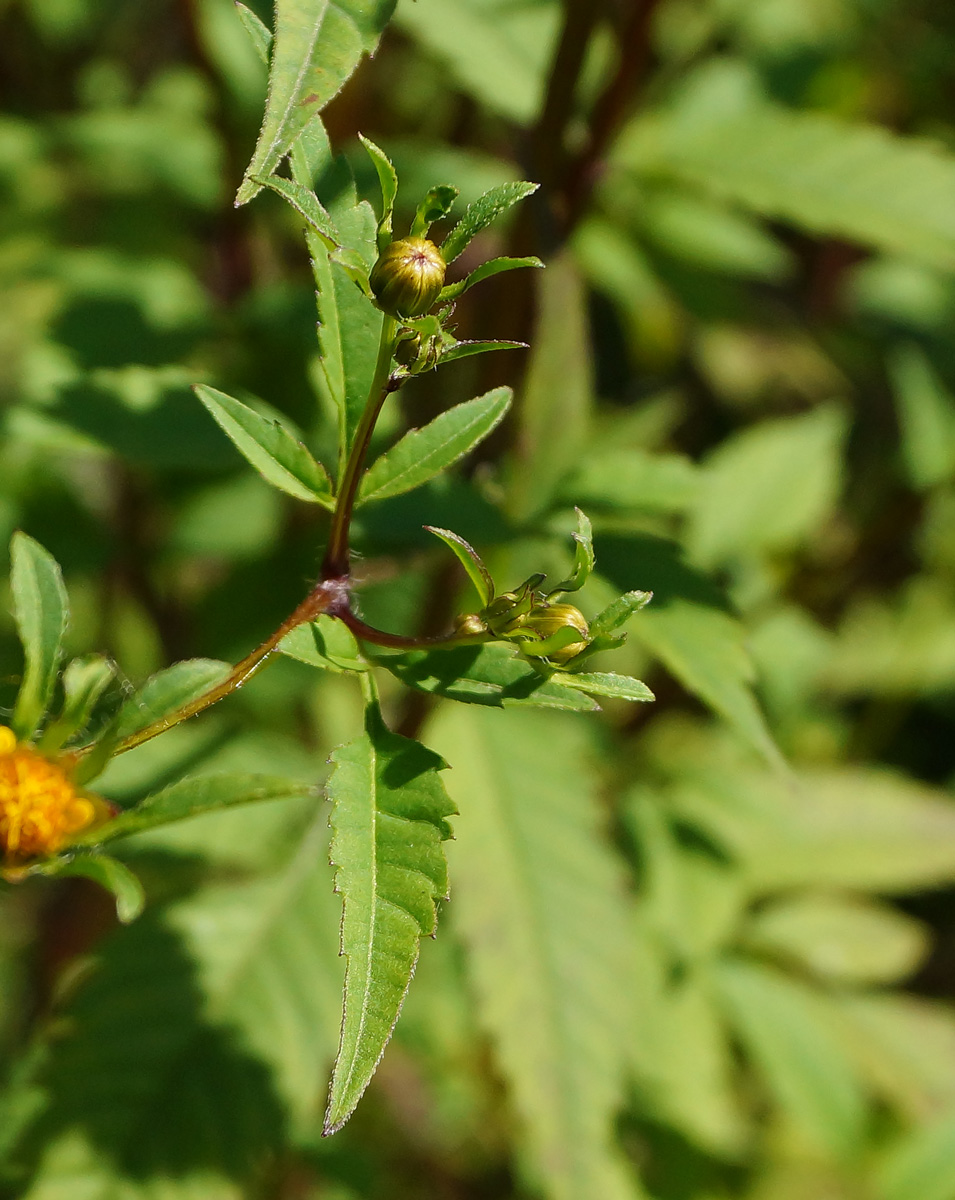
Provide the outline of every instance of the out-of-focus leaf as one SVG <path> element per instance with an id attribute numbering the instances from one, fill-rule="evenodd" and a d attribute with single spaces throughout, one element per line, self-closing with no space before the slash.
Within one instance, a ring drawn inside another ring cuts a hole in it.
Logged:
<path id="1" fill-rule="evenodd" d="M 808 894 L 782 898 L 760 909 L 749 921 L 744 934 L 746 945 L 807 969 L 824 979 L 850 983 L 891 983 L 900 981 L 916 969 L 928 949 L 925 928 L 893 908 L 860 898 Z"/>
<path id="2" fill-rule="evenodd" d="M 584 453 L 578 466 L 560 488 L 560 495 L 586 506 L 616 511 L 683 512 L 692 504 L 699 488 L 699 471 L 689 459 L 676 454 L 651 454 L 636 448 L 620 448 L 613 450 Z"/>
<path id="3" fill-rule="evenodd" d="M 767 967 L 728 960 L 720 964 L 715 975 L 727 1014 L 738 1038 L 753 1059 L 768 1091 L 803 1134 L 820 1150 L 838 1158 L 848 1158 L 858 1146 L 867 1113 L 861 1085 L 841 1043 L 823 997 L 802 984 Z"/>
<path id="4" fill-rule="evenodd" d="M 798 417 L 763 421 L 722 442 L 703 464 L 688 532 L 688 544 L 694 557 L 708 567 L 743 552 L 787 550 L 806 538 L 830 512 L 839 493 L 841 478 L 840 448 L 847 428 L 843 410 L 831 405 Z"/>
<path id="5" fill-rule="evenodd" d="M 331 861 L 336 868 L 335 889 L 343 896 L 342 949 L 347 963 L 341 1041 L 333 1074 L 325 1123 L 325 1133 L 334 1133 L 351 1115 L 373 1074 L 393 1030 L 418 957 L 420 937 L 434 933 L 437 918 L 435 902 L 447 894 L 447 867 L 441 843 L 452 834 L 446 818 L 455 811 L 437 774 L 447 764 L 419 743 L 393 734 L 385 728 L 376 704 L 368 705 L 365 735 L 335 752 L 327 792 L 333 803 Z"/>
<path id="6" fill-rule="evenodd" d="M 52 724 L 47 727 L 40 742 L 42 752 L 56 751 L 67 740 L 86 726 L 98 701 L 115 676 L 116 668 L 112 662 L 100 655 L 90 655 L 70 661 L 61 675 L 64 697 L 62 711 Z"/>
<path id="7" fill-rule="evenodd" d="M 589 696 L 542 674 L 518 656 L 512 648 L 496 642 L 445 650 L 418 650 L 398 655 L 382 655 L 376 660 L 409 687 L 462 702 L 497 707 L 521 705 L 594 712 L 598 706 Z"/>
<path id="8" fill-rule="evenodd" d="M 151 677 L 125 704 L 120 712 L 115 732 L 117 739 L 122 740 L 175 712 L 223 680 L 231 669 L 230 665 L 221 661 L 206 659 L 182 660 Z"/>
<path id="9" fill-rule="evenodd" d="M 577 462 L 581 446 L 586 442 L 592 402 L 592 378 L 590 336 L 584 285 L 572 260 L 567 254 L 551 262 L 539 278 L 539 315 L 518 412 L 520 426 L 518 455 L 511 468 L 508 505 L 515 518 L 526 518 L 546 508 L 565 475 Z"/>
<path id="10" fill-rule="evenodd" d="M 483 1022 L 491 1035 L 525 1129 L 530 1165 L 550 1200 L 630 1200 L 638 1194 L 636 1183 L 611 1140 L 612 1121 L 623 1096 L 623 1064 L 620 1048 L 627 1037 L 631 962 L 628 950 L 628 908 L 621 869 L 599 831 L 585 727 L 549 714 L 511 713 L 505 725 L 499 715 L 448 704 L 438 711 L 427 737 L 455 766 L 448 780 L 463 814 L 451 852 L 455 889 L 454 917 L 467 944 Z"/>
<path id="11" fill-rule="evenodd" d="M 937 145 L 896 137 L 885 129 L 842 121 L 822 114 L 792 111 L 767 100 L 744 67 L 722 59 L 703 68 L 687 84 L 677 102 L 667 110 L 638 117 L 623 134 L 616 149 L 617 161 L 643 174 L 684 179 L 763 214 L 788 220 L 813 232 L 840 237 L 919 257 L 932 265 L 955 264 L 955 160 Z"/>
<path id="12" fill-rule="evenodd" d="M 19 530 L 11 540 L 11 566 L 10 581 L 15 619 L 24 654 L 24 669 L 11 725 L 21 741 L 31 737 L 45 714 L 52 698 L 61 652 L 61 646 L 69 615 L 68 599 L 58 563 L 40 544 Z"/>
<path id="13" fill-rule="evenodd" d="M 426 482 L 464 456 L 495 429 L 507 413 L 512 397 L 511 388 L 501 387 L 442 412 L 424 428 L 412 430 L 373 463 L 362 478 L 359 500 L 363 502 L 385 499 L 413 489 Z"/>
<path id="14" fill-rule="evenodd" d="M 263 124 L 253 157 L 235 203 L 244 204 L 255 196 L 262 186 L 253 182 L 252 177 L 272 174 L 305 126 L 335 96 L 365 55 L 373 52 L 394 8 L 395 0 L 278 0 L 271 60 L 269 94 Z"/>
<path id="15" fill-rule="evenodd" d="M 198 384 L 194 390 L 202 403 L 241 453 L 270 484 L 297 498 L 332 507 L 332 488 L 327 472 L 312 456 L 303 444 L 278 421 L 267 419 L 239 401 L 216 389 Z"/>
<path id="16" fill-rule="evenodd" d="M 121 923 L 129 924 L 141 915 L 145 904 L 145 895 L 138 877 L 121 862 L 102 854 L 76 854 L 55 865 L 56 869 L 48 873 L 58 876 L 79 876 L 92 879 L 115 897 L 117 915 Z"/>
<path id="17" fill-rule="evenodd" d="M 927 1127 L 914 1130 L 900 1139 L 883 1158 L 876 1172 L 876 1194 L 879 1200 L 949 1200 L 955 1190 L 955 1109 Z"/>
<path id="18" fill-rule="evenodd" d="M 950 478 L 955 472 L 955 400 L 944 386 L 924 354 L 916 346 L 904 345 L 891 356 L 889 366 L 893 382 L 902 435 L 901 453 L 908 477 L 914 487 L 923 490 Z"/>

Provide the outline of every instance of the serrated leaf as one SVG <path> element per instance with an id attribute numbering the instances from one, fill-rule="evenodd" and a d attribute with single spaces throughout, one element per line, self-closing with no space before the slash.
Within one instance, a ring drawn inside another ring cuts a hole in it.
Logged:
<path id="1" fill-rule="evenodd" d="M 651 701 L 655 699 L 653 692 L 641 681 L 632 677 L 609 673 L 567 673 L 559 672 L 552 677 L 554 681 L 566 687 L 578 689 L 592 695 L 608 697 L 631 701 Z"/>
<path id="2" fill-rule="evenodd" d="M 57 863 L 55 869 L 47 872 L 57 877 L 70 876 L 80 876 L 93 880 L 115 897 L 117 917 L 124 924 L 129 924 L 140 916 L 145 905 L 145 893 L 137 876 L 121 862 L 102 854 L 76 854 Z"/>
<path id="3" fill-rule="evenodd" d="M 208 812 L 238 805 L 314 794 L 316 788 L 283 777 L 233 772 L 185 778 L 148 797 L 135 807 L 120 814 L 107 824 L 76 839 L 78 845 L 102 843 Z"/>
<path id="4" fill-rule="evenodd" d="M 262 185 L 252 182 L 252 176 L 270 176 L 308 123 L 338 92 L 366 54 L 373 52 L 394 8 L 395 0 L 277 0 L 268 97 L 264 120 L 251 163 L 235 200 L 240 206 L 256 196 Z"/>
<path id="5" fill-rule="evenodd" d="M 591 621 L 589 626 L 592 637 L 610 634 L 626 623 L 634 613 L 646 606 L 652 598 L 652 593 L 644 591 L 630 591 L 614 600 Z"/>
<path id="6" fill-rule="evenodd" d="M 917 257 L 934 267 L 955 265 L 955 159 L 938 145 L 815 112 L 801 112 L 770 102 L 754 82 L 754 75 L 737 63 L 720 59 L 698 72 L 673 108 L 639 117 L 619 139 L 616 160 L 645 175 L 673 177 L 690 181 L 769 217 L 781 218 L 816 233 L 844 238 Z"/>
<path id="7" fill-rule="evenodd" d="M 261 178 L 258 182 L 274 191 L 288 202 L 306 221 L 328 250 L 338 250 L 342 245 L 342 236 L 330 215 L 320 202 L 314 192 L 295 181 L 276 176 Z"/>
<path id="8" fill-rule="evenodd" d="M 336 868 L 335 888 L 343 896 L 342 952 L 347 961 L 341 1042 L 333 1074 L 325 1123 L 325 1134 L 335 1132 L 350 1116 L 368 1084 L 394 1028 L 418 955 L 420 937 L 434 932 L 437 918 L 435 902 L 447 894 L 447 869 L 441 842 L 451 835 L 445 818 L 455 811 L 437 774 L 446 765 L 437 755 L 413 741 L 387 731 L 374 702 L 367 710 L 365 735 L 333 753 L 334 770 L 326 789 L 333 803 L 331 859 Z"/>
<path id="9" fill-rule="evenodd" d="M 292 496 L 331 508 L 333 504 L 331 482 L 326 471 L 312 456 L 303 444 L 278 421 L 265 418 L 239 401 L 216 389 L 198 384 L 194 389 L 201 402 L 244 457 L 269 483 Z"/>
<path id="10" fill-rule="evenodd" d="M 822 995 L 768 967 L 728 960 L 718 965 L 716 976 L 725 1009 L 738 1038 L 753 1059 L 771 1096 L 813 1145 L 836 1158 L 848 1158 L 858 1147 L 867 1113 L 862 1087 L 836 1031 Z"/>
<path id="11" fill-rule="evenodd" d="M 405 684 L 418 690 L 461 702 L 496 707 L 529 706 L 586 712 L 595 711 L 599 706 L 585 694 L 563 686 L 553 677 L 546 676 L 526 662 L 511 647 L 498 643 L 489 643 L 444 650 L 420 650 L 398 655 L 380 655 L 376 660 Z"/>
<path id="12" fill-rule="evenodd" d="M 24 670 L 15 706 L 12 727 L 21 740 L 30 739 L 51 703 L 69 613 L 68 600 L 59 565 L 49 552 L 26 534 L 18 531 L 12 537 L 10 585 L 13 598 L 13 612 L 24 653 Z"/>
<path id="13" fill-rule="evenodd" d="M 269 57 L 273 36 L 271 31 L 254 12 L 239 0 L 235 0 L 235 4 L 239 17 L 255 48 L 262 62 L 267 66 L 269 62 Z"/>
<path id="14" fill-rule="evenodd" d="M 538 189 L 538 184 L 521 181 L 515 181 L 500 185 L 488 191 L 476 201 L 469 205 L 464 215 L 447 236 L 440 248 L 446 263 L 450 264 L 459 256 L 475 236 L 515 204 Z"/>
<path id="15" fill-rule="evenodd" d="M 467 454 L 496 428 L 509 409 L 513 393 L 509 387 L 499 387 L 481 396 L 453 407 L 440 414 L 424 428 L 411 430 L 372 464 L 363 477 L 359 493 L 359 502 L 376 501 L 402 494 L 423 484 Z"/>
<path id="16" fill-rule="evenodd" d="M 452 531 L 431 526 L 424 526 L 426 530 L 436 536 L 448 546 L 462 564 L 478 594 L 482 608 L 489 604 L 494 595 L 494 585 L 489 571 L 475 549 L 464 539 Z"/>
<path id="17" fill-rule="evenodd" d="M 230 665 L 221 661 L 206 659 L 193 659 L 181 661 L 153 675 L 124 705 L 120 711 L 114 732 L 117 740 L 122 740 L 173 713 L 203 694 L 225 678 L 231 669 Z"/>
<path id="18" fill-rule="evenodd" d="M 445 286 L 439 294 L 437 303 L 446 303 L 455 300 L 475 285 L 498 274 L 512 270 L 524 268 L 544 268 L 544 263 L 535 256 L 521 258 L 501 257 L 489 260 L 473 270 L 463 279 Z"/>
<path id="19" fill-rule="evenodd" d="M 382 195 L 382 212 L 378 222 L 377 243 L 380 252 L 391 241 L 392 229 L 392 216 L 398 189 L 398 177 L 394 165 L 385 153 L 372 141 L 360 133 L 358 137 L 372 161 L 379 179 Z"/>
<path id="20" fill-rule="evenodd" d="M 623 1099 L 624 1046 L 630 1021 L 631 974 L 629 908 L 622 870 L 600 828 L 597 783 L 589 768 L 592 753 L 584 723 L 550 714 L 511 713 L 506 723 L 494 714 L 457 705 L 441 706 L 426 736 L 455 766 L 448 779 L 462 812 L 450 853 L 456 889 L 451 913 L 466 943 L 482 1021 L 492 1036 L 499 1067 L 511 1089 L 514 1106 L 525 1130 L 524 1145 L 536 1183 L 550 1200 L 632 1200 L 638 1186 L 613 1145 L 613 1120 Z"/>

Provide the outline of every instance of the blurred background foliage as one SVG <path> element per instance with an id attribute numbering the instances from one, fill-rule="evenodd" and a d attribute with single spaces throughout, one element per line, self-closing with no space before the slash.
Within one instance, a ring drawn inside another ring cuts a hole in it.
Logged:
<path id="1" fill-rule="evenodd" d="M 454 764 L 446 782 L 461 811 L 450 852 L 453 899 L 423 957 L 393 1043 L 355 1119 L 329 1142 L 318 1137 L 328 1069 L 337 1042 L 341 983 L 324 805 L 290 801 L 209 816 L 129 840 L 125 851 L 151 895 L 146 917 L 118 932 L 107 899 L 80 881 L 30 883 L 0 896 L 0 1148 L 4 1194 L 38 1200 L 427 1199 L 666 1200 L 952 1200 L 955 1186 L 955 11 L 936 0 L 401 0 L 380 49 L 325 112 L 327 126 L 369 197 L 375 180 L 354 138 L 362 130 L 396 160 L 404 222 L 428 186 L 454 181 L 467 201 L 510 177 L 543 182 L 525 213 L 474 251 L 542 255 L 547 272 L 493 279 L 458 305 L 458 337 L 525 338 L 533 350 L 462 362 L 404 390 L 381 438 L 502 381 L 518 387 L 519 413 L 457 476 L 359 514 L 361 604 L 370 622 L 399 632 L 438 632 L 473 601 L 420 525 L 448 525 L 478 544 L 501 580 L 566 569 L 575 502 L 594 519 L 598 572 L 580 603 L 595 613 L 617 589 L 654 589 L 614 666 L 647 677 L 659 700 L 636 711 L 610 700 L 599 717 L 433 705 L 391 681 L 384 698 L 392 727 L 421 736 Z M 274 492 L 241 460 L 187 388 L 203 380 L 283 417 L 329 462 L 335 425 L 317 384 L 314 293 L 297 221 L 273 195 L 231 206 L 261 118 L 266 75 L 228 0 L 4 0 L 0 5 L 0 538 L 23 527 L 63 562 L 74 606 L 69 650 L 112 654 L 131 684 L 184 655 L 239 659 L 300 600 L 320 561 L 324 516 Z M 102 791 L 131 799 L 187 770 L 257 769 L 316 782 L 331 750 L 360 724 L 360 702 L 347 680 L 283 659 L 216 711 L 114 762 Z M 21 665 L 6 602 L 0 620 L 0 707 L 9 706 Z"/>

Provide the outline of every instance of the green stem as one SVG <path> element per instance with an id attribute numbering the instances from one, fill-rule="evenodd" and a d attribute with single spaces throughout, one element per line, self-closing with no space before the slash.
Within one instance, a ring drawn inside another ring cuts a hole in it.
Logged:
<path id="1" fill-rule="evenodd" d="M 384 316 L 375 371 L 368 396 L 340 482 L 322 572 L 324 578 L 345 577 L 348 573 L 350 564 L 349 531 L 360 478 L 373 431 L 385 399 L 393 389 L 391 370 L 397 322 L 394 317 Z"/>

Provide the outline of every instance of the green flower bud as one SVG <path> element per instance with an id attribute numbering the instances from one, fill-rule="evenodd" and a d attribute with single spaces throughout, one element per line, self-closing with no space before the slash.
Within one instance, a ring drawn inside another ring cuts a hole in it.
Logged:
<path id="1" fill-rule="evenodd" d="M 590 641 L 589 628 L 586 620 L 581 611 L 572 605 L 561 603 L 534 607 L 528 615 L 523 628 L 534 632 L 542 641 L 546 641 L 562 630 L 573 629 L 581 635 L 581 639 L 566 644 L 546 655 L 551 662 L 562 665 L 586 649 Z"/>
<path id="2" fill-rule="evenodd" d="M 392 242 L 379 257 L 372 270 L 370 278 L 371 288 L 381 309 L 390 315 L 405 318 L 411 318 L 424 314 L 434 305 L 444 284 L 446 265 L 437 247 L 429 240 L 417 237 L 409 237 Z"/>

